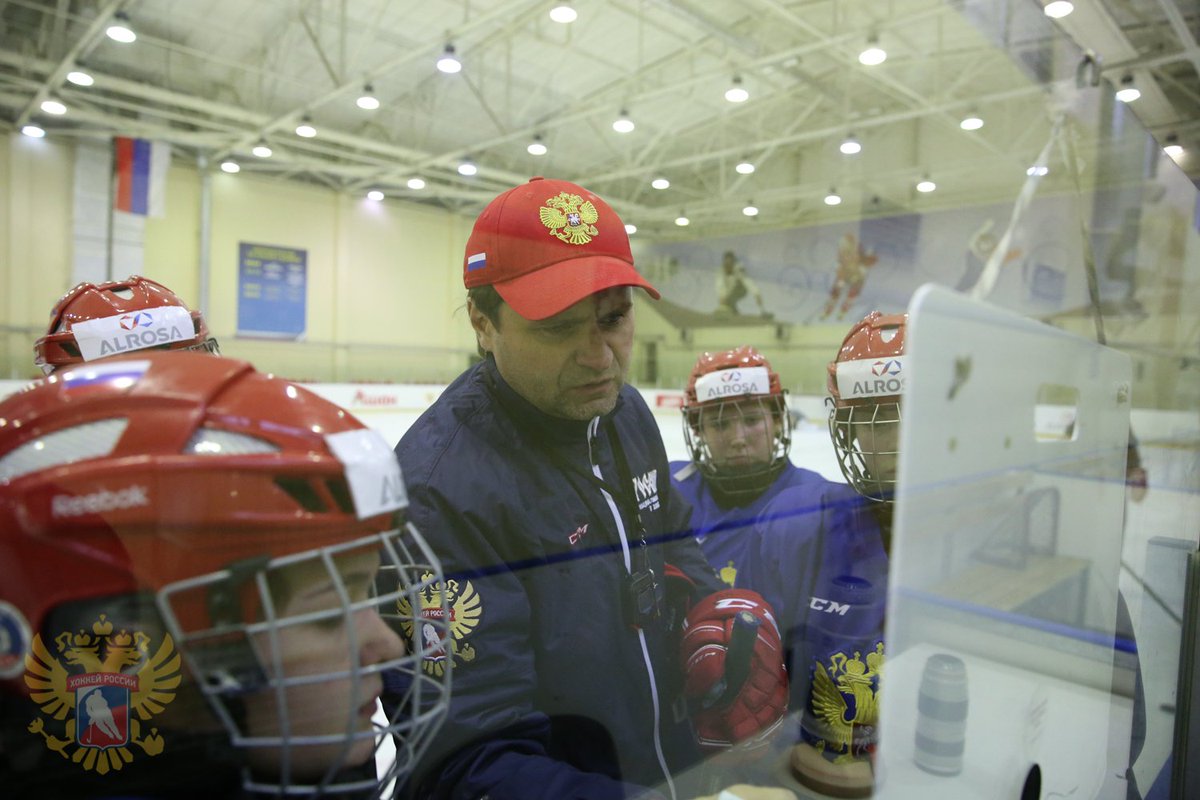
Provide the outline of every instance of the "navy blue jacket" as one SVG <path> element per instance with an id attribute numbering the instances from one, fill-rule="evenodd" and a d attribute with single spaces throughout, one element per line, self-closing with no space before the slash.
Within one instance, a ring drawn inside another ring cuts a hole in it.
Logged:
<path id="1" fill-rule="evenodd" d="M 454 651 L 426 660 L 427 671 L 453 667 L 451 710 L 413 786 L 417 796 L 444 798 L 618 798 L 648 795 L 639 787 L 665 785 L 668 775 L 697 759 L 694 735 L 679 703 L 680 673 L 675 638 L 664 621 L 634 626 L 628 600 L 629 571 L 649 568 L 661 584 L 664 561 L 674 564 L 697 583 L 699 596 L 721 588 L 687 528 L 689 509 L 672 488 L 658 427 L 640 395 L 626 385 L 612 414 L 586 422 L 565 421 L 542 414 L 505 384 L 490 357 L 461 375 L 404 435 L 397 448 L 409 493 L 409 516 L 442 560 L 453 618 Z M 616 433 L 628 469 L 619 468 L 612 433 Z M 635 519 L 640 514 L 645 545 Z"/>

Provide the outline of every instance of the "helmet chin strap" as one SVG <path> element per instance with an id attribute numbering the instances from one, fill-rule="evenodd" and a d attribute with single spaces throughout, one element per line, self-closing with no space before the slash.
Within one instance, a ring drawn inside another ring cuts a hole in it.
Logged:
<path id="1" fill-rule="evenodd" d="M 733 474 L 722 472 L 711 466 L 703 469 L 703 473 L 710 486 L 714 498 L 721 507 L 726 508 L 747 504 L 757 498 L 770 487 L 786 465 L 786 460 L 776 459 L 772 462 L 752 470 Z"/>

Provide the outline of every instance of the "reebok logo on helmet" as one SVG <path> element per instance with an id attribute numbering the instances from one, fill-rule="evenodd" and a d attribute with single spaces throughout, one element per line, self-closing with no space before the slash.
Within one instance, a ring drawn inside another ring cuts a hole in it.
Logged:
<path id="1" fill-rule="evenodd" d="M 150 505 L 147 487 L 134 485 L 116 491 L 102 490 L 84 495 L 55 495 L 51 501 L 51 515 L 57 518 L 81 516 Z"/>

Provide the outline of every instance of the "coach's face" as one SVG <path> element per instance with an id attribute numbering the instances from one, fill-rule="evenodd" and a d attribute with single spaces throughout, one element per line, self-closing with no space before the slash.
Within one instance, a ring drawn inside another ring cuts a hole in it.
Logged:
<path id="1" fill-rule="evenodd" d="M 480 346 L 492 353 L 501 376 L 517 393 L 548 415 L 571 420 L 586 420 L 612 411 L 627 374 L 633 344 L 634 320 L 631 287 L 613 287 L 597 292 L 556 315 L 537 321 L 524 319 L 506 304 L 500 304 L 495 324 L 471 303 L 467 306 Z"/>

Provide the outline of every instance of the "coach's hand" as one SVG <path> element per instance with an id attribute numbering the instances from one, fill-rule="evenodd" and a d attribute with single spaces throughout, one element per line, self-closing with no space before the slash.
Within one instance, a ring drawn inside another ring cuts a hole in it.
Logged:
<path id="1" fill-rule="evenodd" d="M 752 749 L 764 743 L 779 725 L 786 711 L 788 692 L 788 680 L 783 664 L 781 636 L 770 608 L 759 594 L 749 590 L 731 589 L 714 593 L 702 599 L 689 611 L 683 628 L 681 654 L 685 675 L 685 691 L 700 744 L 707 748 L 718 749 L 741 743 L 743 749 Z"/>

